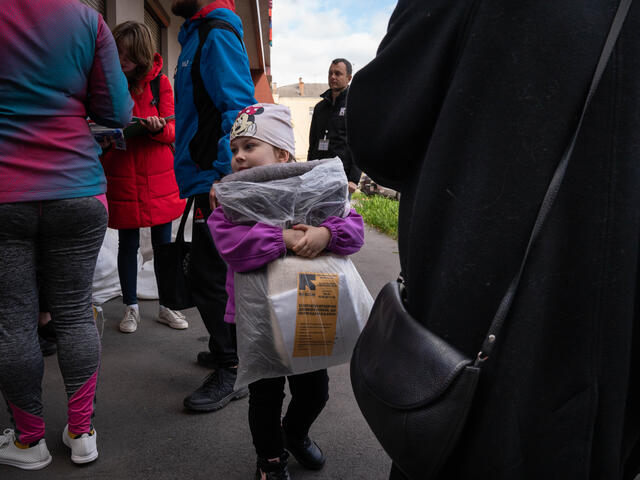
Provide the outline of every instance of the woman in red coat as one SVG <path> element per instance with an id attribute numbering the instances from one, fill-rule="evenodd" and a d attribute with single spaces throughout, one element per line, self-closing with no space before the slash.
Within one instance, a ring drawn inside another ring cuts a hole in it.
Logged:
<path id="1" fill-rule="evenodd" d="M 142 123 L 146 129 L 139 135 L 126 139 L 126 150 L 120 150 L 112 145 L 107 149 L 102 159 L 107 181 L 107 197 L 109 209 L 109 227 L 119 230 L 118 269 L 126 311 L 118 329 L 128 334 L 136 331 L 140 319 L 137 301 L 137 258 L 139 246 L 139 228 L 151 226 L 152 247 L 171 241 L 171 222 L 182 214 L 185 204 L 179 197 L 173 166 L 173 143 L 175 139 L 175 122 L 165 118 L 174 115 L 173 91 L 167 77 L 160 73 L 163 64 L 162 57 L 153 50 L 151 33 L 144 24 L 130 21 L 116 26 L 113 33 L 118 48 L 121 66 L 128 80 L 130 93 L 135 103 L 132 115 L 144 119 Z M 178 329 L 188 328 L 188 324 L 182 314 L 164 307 L 161 298 L 158 321 Z M 159 98 L 156 106 L 153 96 L 150 82 L 159 76 Z"/>

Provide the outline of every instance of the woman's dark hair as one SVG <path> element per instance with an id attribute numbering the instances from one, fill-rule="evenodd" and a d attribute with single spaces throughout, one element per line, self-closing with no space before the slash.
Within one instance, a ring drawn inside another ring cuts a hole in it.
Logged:
<path id="1" fill-rule="evenodd" d="M 112 31 L 119 53 L 126 53 L 130 60 L 136 64 L 136 68 L 132 72 L 127 75 L 130 90 L 136 93 L 140 93 L 141 88 L 140 83 L 142 79 L 153 68 L 154 52 L 151 33 L 149 29 L 146 25 L 133 21 L 127 21 L 116 26 Z"/>

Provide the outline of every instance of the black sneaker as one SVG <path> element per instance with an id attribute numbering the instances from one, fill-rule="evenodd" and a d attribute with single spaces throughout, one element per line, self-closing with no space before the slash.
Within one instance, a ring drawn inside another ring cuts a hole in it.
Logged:
<path id="1" fill-rule="evenodd" d="M 230 368 L 220 368 L 215 370 L 204 380 L 203 384 L 190 395 L 185 398 L 183 404 L 189 410 L 200 412 L 206 412 L 218 410 L 224 407 L 232 400 L 243 398 L 249 393 L 247 387 L 239 390 L 234 390 L 234 386 L 236 378 L 236 369 Z"/>
<path id="2" fill-rule="evenodd" d="M 322 451 L 314 441 L 313 441 L 307 436 L 301 440 L 298 440 L 290 436 L 285 432 L 283 436 L 284 440 L 285 449 L 291 453 L 301 466 L 310 470 L 319 470 L 323 468 L 326 458 Z"/>
<path id="3" fill-rule="evenodd" d="M 258 456 L 255 480 L 292 480 L 287 465 L 288 453 L 284 452 L 279 458 L 279 460 L 271 462 Z"/>
<path id="4" fill-rule="evenodd" d="M 218 365 L 214 358 L 212 353 L 208 351 L 202 351 L 197 354 L 197 363 L 202 366 L 212 369 L 217 369 Z"/>

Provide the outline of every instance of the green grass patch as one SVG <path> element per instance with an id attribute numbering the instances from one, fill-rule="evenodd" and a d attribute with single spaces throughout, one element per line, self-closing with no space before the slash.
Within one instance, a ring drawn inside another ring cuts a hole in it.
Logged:
<path id="1" fill-rule="evenodd" d="M 397 240 L 398 237 L 398 221 L 399 201 L 378 195 L 374 195 L 368 196 L 357 191 L 352 197 L 356 211 L 362 216 L 365 223 Z"/>

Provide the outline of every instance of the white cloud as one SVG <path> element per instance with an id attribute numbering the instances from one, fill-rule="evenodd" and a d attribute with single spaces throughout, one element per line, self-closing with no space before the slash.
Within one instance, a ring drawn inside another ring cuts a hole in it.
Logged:
<path id="1" fill-rule="evenodd" d="M 330 60 L 342 56 L 352 62 L 355 71 L 367 64 L 374 57 L 378 46 L 386 31 L 388 20 L 395 4 L 392 0 L 371 2 L 371 0 L 343 0 L 339 2 L 324 0 L 273 0 L 273 46 L 271 50 L 271 72 L 274 80 L 280 86 L 296 83 L 301 76 L 306 83 L 317 83 L 326 82 Z"/>

